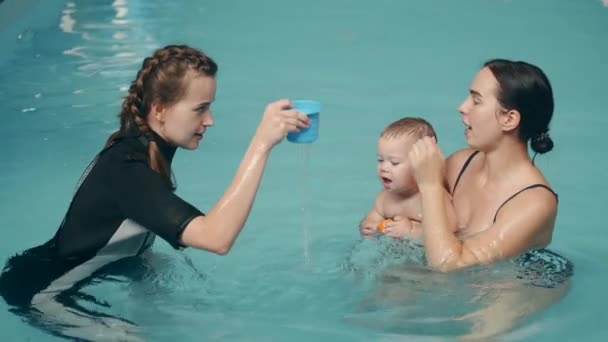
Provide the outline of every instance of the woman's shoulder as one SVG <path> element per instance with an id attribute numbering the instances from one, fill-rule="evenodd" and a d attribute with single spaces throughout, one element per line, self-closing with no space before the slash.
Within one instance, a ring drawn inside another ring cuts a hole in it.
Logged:
<path id="1" fill-rule="evenodd" d="M 537 189 L 541 191 L 533 191 L 539 196 L 543 196 L 550 195 L 549 198 L 553 197 L 557 198 L 557 192 L 553 188 L 543 173 L 539 168 L 534 165 L 530 163 L 530 165 L 526 165 L 526 167 L 522 168 L 518 175 L 514 178 L 520 181 L 519 188 L 523 191 L 534 189 Z M 551 204 L 554 201 L 550 201 Z"/>
<path id="2" fill-rule="evenodd" d="M 464 164 L 469 157 L 474 153 L 479 151 L 469 148 L 464 148 L 453 152 L 447 159 L 446 161 L 449 165 L 450 163 L 455 165 L 460 164 L 460 165 Z"/>
<path id="3" fill-rule="evenodd" d="M 446 160 L 446 176 L 449 187 L 451 190 L 453 187 L 455 182 L 468 159 L 472 157 L 472 156 L 479 151 L 469 148 L 465 148 L 452 153 Z"/>
<path id="4" fill-rule="evenodd" d="M 105 159 L 113 163 L 128 162 L 140 162 L 147 163 L 149 159 L 146 146 L 136 137 L 124 137 L 113 142 L 111 146 L 105 148 L 103 152 Z"/>

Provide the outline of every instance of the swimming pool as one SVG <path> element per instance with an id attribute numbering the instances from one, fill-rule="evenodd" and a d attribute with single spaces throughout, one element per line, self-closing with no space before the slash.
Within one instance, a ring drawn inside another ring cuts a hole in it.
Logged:
<path id="1" fill-rule="evenodd" d="M 0 241 L 0 259 L 48 239 L 60 223 L 79 175 L 116 126 L 119 101 L 144 56 L 161 45 L 178 41 L 202 48 L 220 62 L 219 87 L 214 110 L 216 121 L 197 152 L 179 151 L 173 163 L 180 195 L 204 210 L 211 206 L 228 184 L 266 103 L 279 97 L 312 98 L 322 101 L 321 138 L 309 147 L 284 143 L 273 153 L 250 220 L 230 256 L 220 257 L 193 250 L 177 252 L 160 240 L 155 245 L 154 271 L 144 272 L 145 282 L 113 277 L 85 288 L 87 292 L 111 304 L 111 308 L 86 305 L 139 323 L 145 340 L 287 340 L 352 341 L 435 340 L 465 334 L 470 322 L 448 319 L 478 311 L 480 302 L 462 277 L 429 276 L 418 270 L 389 273 L 384 283 L 369 275 L 378 272 L 375 264 L 358 263 L 355 271 L 348 267 L 354 250 L 375 251 L 374 246 L 360 245 L 357 224 L 367 210 L 379 186 L 375 176 L 375 141 L 382 127 L 402 115 L 421 115 L 435 124 L 444 153 L 465 146 L 457 108 L 481 62 L 493 57 L 518 58 L 540 65 L 552 80 L 557 106 L 551 130 L 556 146 L 553 152 L 535 159 L 560 195 L 560 211 L 551 249 L 572 260 L 577 269 L 567 295 L 548 308 L 525 317 L 502 337 L 506 340 L 568 340 L 605 341 L 608 335 L 601 294 L 608 279 L 603 211 L 607 192 L 604 130 L 608 125 L 605 107 L 608 49 L 608 8 L 601 0 L 567 1 L 466 0 L 359 1 L 184 1 L 82 0 L 48 2 L 23 1 L 23 6 L 0 31 L 0 86 L 3 146 L 0 173 L 0 215 L 8 237 Z M 0 323 L 6 340 L 59 340 L 20 321 L 0 303 Z M 6 0 L 0 4 L 1 12 L 17 0 Z M 488 271 L 469 276 L 492 278 Z M 301 207 L 309 208 L 310 220 L 303 216 Z M 369 261 L 365 253 L 356 255 Z"/>

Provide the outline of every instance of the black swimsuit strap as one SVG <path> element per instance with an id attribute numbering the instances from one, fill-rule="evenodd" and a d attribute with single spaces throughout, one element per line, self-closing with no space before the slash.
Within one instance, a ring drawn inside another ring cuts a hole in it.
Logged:
<path id="1" fill-rule="evenodd" d="M 480 151 L 474 151 L 467 159 L 464 164 L 457 178 L 452 190 L 451 194 L 454 195 L 454 193 L 459 182 L 463 174 L 469 165 L 472 160 L 479 152 Z"/>
<path id="2" fill-rule="evenodd" d="M 523 192 L 527 190 L 535 188 L 540 187 L 547 189 L 549 191 L 555 196 L 556 200 L 558 200 L 558 195 L 552 189 L 545 185 L 540 183 L 538 184 L 533 184 L 522 189 L 517 192 L 511 196 L 501 204 L 501 206 L 497 209 L 493 222 L 496 222 L 496 219 L 499 213 L 499 212 L 505 204 L 518 195 Z"/>

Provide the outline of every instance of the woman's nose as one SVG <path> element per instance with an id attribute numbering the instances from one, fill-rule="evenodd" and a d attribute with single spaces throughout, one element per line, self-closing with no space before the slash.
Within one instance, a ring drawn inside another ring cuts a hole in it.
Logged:
<path id="1" fill-rule="evenodd" d="M 210 110 L 208 113 L 208 115 L 205 115 L 203 120 L 202 125 L 206 127 L 213 126 L 214 124 L 214 119 L 212 114 Z"/>
<path id="2" fill-rule="evenodd" d="M 457 109 L 457 110 L 459 113 L 464 115 L 467 112 L 468 108 L 468 99 L 465 99 L 460 105 Z"/>

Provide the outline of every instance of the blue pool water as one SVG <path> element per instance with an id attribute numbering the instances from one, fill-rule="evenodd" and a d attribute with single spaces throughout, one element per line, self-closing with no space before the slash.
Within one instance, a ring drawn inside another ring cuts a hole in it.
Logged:
<path id="1" fill-rule="evenodd" d="M 91 284 L 85 291 L 109 303 L 111 308 L 82 304 L 138 323 L 143 340 L 316 341 L 434 341 L 466 336 L 479 327 L 498 327 L 500 339 L 539 341 L 567 340 L 606 341 L 608 330 L 603 299 L 608 276 L 605 218 L 608 168 L 604 132 L 608 125 L 605 107 L 608 51 L 608 3 L 600 0 L 482 0 L 336 1 L 246 0 L 204 1 L 114 0 L 28 1 L 6 0 L 0 3 L 0 99 L 2 151 L 0 166 L 0 213 L 5 238 L 0 239 L 0 258 L 2 262 L 12 254 L 47 240 L 55 231 L 67 209 L 77 178 L 117 125 L 118 106 L 143 57 L 164 44 L 179 42 L 202 48 L 219 62 L 218 92 L 214 110 L 216 122 L 196 152 L 179 151 L 173 163 L 180 195 L 204 211 L 211 207 L 228 184 L 267 102 L 281 97 L 317 99 L 322 103 L 320 138 L 313 145 L 280 144 L 272 154 L 251 218 L 230 255 L 222 257 L 195 250 L 176 251 L 158 239 L 151 268 L 140 282 L 117 276 Z M 509 264 L 492 269 L 475 269 L 455 275 L 432 274 L 392 255 L 384 242 L 360 242 L 357 226 L 380 186 L 375 176 L 375 141 L 382 127 L 405 114 L 427 117 L 436 128 L 445 154 L 464 146 L 463 128 L 456 110 L 481 62 L 496 57 L 521 59 L 540 65 L 548 74 L 555 90 L 556 110 L 551 130 L 556 149 L 536 160 L 560 196 L 559 216 L 551 249 L 575 263 L 575 274 L 567 286 L 551 289 L 514 286 Z M 4 341 L 55 341 L 59 339 L 23 323 L 1 303 L 0 325 Z"/>

